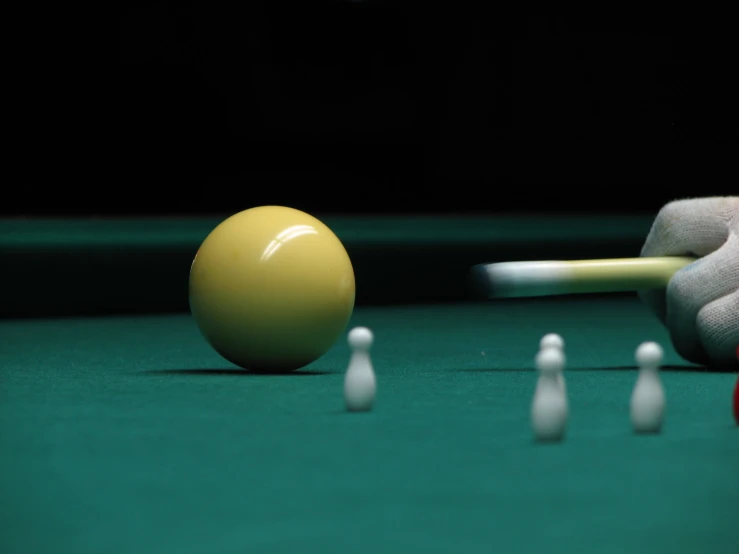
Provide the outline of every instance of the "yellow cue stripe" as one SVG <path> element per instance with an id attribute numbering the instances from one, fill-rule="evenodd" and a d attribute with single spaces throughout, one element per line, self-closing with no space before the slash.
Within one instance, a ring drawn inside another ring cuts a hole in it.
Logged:
<path id="1" fill-rule="evenodd" d="M 483 264 L 472 267 L 471 277 L 479 292 L 486 298 L 507 298 L 589 293 L 626 292 L 661 288 L 665 287 L 675 272 L 696 260 L 690 257 L 646 257 L 634 258 L 561 261 L 526 261 Z"/>

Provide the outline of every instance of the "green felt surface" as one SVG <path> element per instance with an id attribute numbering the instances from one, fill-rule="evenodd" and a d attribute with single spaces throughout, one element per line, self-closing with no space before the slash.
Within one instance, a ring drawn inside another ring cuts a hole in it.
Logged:
<path id="1" fill-rule="evenodd" d="M 4 269 L 0 273 L 0 317 L 59 315 L 93 315 L 113 313 L 146 313 L 187 311 L 187 278 L 196 249 L 223 217 L 202 218 L 90 219 L 0 219 L 0 257 Z M 621 215 L 565 215 L 549 216 L 521 214 L 468 217 L 444 216 L 349 217 L 333 216 L 319 217 L 338 235 L 351 257 L 357 280 L 357 304 L 362 305 L 417 302 L 459 301 L 467 298 L 463 284 L 471 265 L 506 260 L 602 258 L 637 256 L 651 225 L 651 216 Z"/>
<path id="2" fill-rule="evenodd" d="M 471 305 L 358 308 L 351 323 L 371 326 L 377 336 L 373 356 L 378 378 L 378 400 L 372 414 L 347 414 L 340 393 L 349 350 L 343 340 L 305 371 L 286 376 L 252 376 L 230 366 L 209 348 L 188 315 L 0 321 L 0 553 L 82 554 L 391 553 L 683 553 L 735 554 L 739 529 L 735 512 L 739 503 L 739 430 L 729 415 L 736 374 L 707 372 L 683 363 L 670 347 L 665 332 L 636 300 L 622 297 L 530 300 Z M 531 365 L 539 337 L 550 330 L 561 333 L 567 342 L 571 420 L 566 442 L 546 446 L 533 444 L 527 415 L 536 377 Z M 666 349 L 664 380 L 668 401 L 666 428 L 660 436 L 634 437 L 628 423 L 628 398 L 635 379 L 633 351 L 642 340 L 658 340 Z"/>

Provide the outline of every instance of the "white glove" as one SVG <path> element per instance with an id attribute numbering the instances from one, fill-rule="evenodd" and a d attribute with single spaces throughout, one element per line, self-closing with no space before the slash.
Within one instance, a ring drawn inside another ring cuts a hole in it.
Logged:
<path id="1" fill-rule="evenodd" d="M 739 196 L 678 200 L 665 205 L 658 213 L 641 252 L 641 256 L 696 256 L 699 260 L 680 270 L 671 278 L 666 289 L 640 293 L 640 297 L 656 314 L 669 331 L 674 348 L 684 359 L 701 365 L 734 368 L 737 364 L 737 347 L 739 343 Z"/>

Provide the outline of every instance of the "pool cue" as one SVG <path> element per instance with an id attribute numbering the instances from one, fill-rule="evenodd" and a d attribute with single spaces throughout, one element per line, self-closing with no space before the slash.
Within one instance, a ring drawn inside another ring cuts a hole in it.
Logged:
<path id="1" fill-rule="evenodd" d="M 590 293 L 628 292 L 664 288 L 675 272 L 696 260 L 690 257 L 645 257 L 634 258 L 558 261 L 525 261 L 478 264 L 471 268 L 469 278 L 471 288 L 482 298 L 488 299 L 501 298 L 512 298 Z"/>

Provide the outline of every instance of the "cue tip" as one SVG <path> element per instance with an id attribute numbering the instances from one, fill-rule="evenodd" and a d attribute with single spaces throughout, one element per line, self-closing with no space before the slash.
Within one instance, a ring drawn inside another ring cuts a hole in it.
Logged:
<path id="1" fill-rule="evenodd" d="M 502 296 L 506 296 L 505 291 L 511 289 L 511 283 L 504 278 L 500 278 L 495 269 L 497 264 L 477 264 L 471 268 L 468 274 L 467 287 L 474 298 L 481 300 L 487 300 Z"/>

